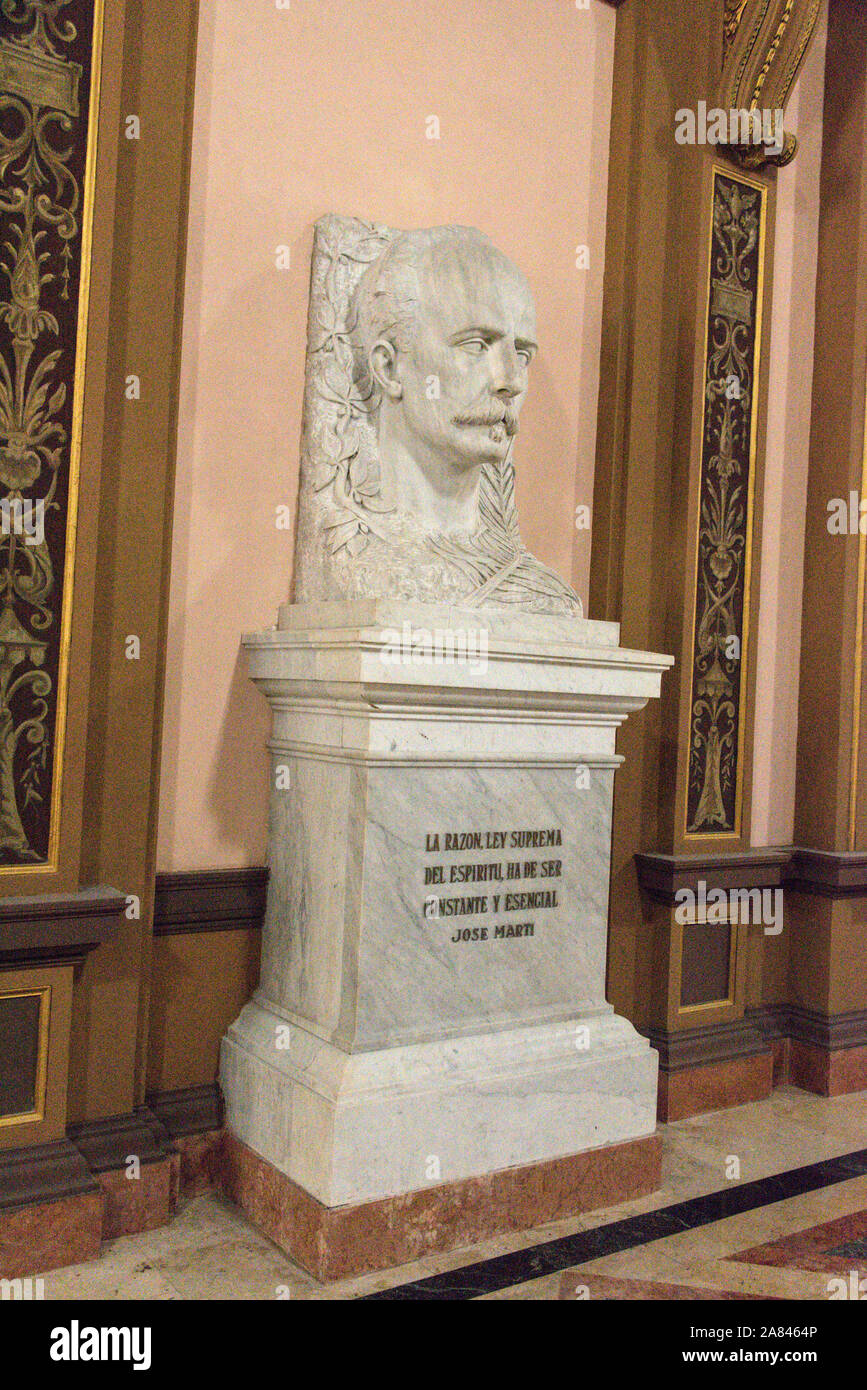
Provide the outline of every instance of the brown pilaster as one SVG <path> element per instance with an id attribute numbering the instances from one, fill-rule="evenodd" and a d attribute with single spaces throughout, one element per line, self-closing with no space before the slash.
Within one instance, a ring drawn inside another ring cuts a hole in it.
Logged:
<path id="1" fill-rule="evenodd" d="M 678 112 L 692 111 L 700 141 L 704 110 L 783 107 L 808 45 L 819 6 L 748 3 L 737 13 L 715 0 L 684 7 L 632 0 L 618 14 L 590 604 L 590 616 L 621 620 L 624 644 L 671 652 L 678 662 L 658 707 L 646 710 L 624 730 L 615 796 L 608 997 L 660 1046 L 662 1116 L 729 1104 L 767 1093 L 771 1083 L 770 1049 L 743 1013 L 761 998 L 762 929 L 724 909 L 714 921 L 700 895 L 730 882 L 729 859 L 745 888 L 771 887 L 780 874 L 749 854 L 760 542 L 777 167 L 793 156 L 796 142 L 788 133 L 775 154 L 730 132 L 721 143 L 677 143 Z M 635 854 L 645 855 L 643 876 L 667 875 L 695 894 L 694 909 L 640 884 Z"/>
<path id="2" fill-rule="evenodd" d="M 867 713 L 864 673 L 865 560 L 867 520 L 858 518 L 866 496 L 865 403 L 867 399 L 867 11 L 850 0 L 831 0 L 823 134 L 813 400 L 807 505 L 795 838 L 798 849 L 787 920 L 789 943 L 788 993 L 795 1023 L 790 1042 L 790 1078 L 797 1084 L 828 1095 L 867 1086 Z"/>
<path id="3" fill-rule="evenodd" d="M 35 472 L 31 453 L 2 485 L 12 495 L 29 479 L 34 499 L 56 473 L 57 515 L 48 513 L 45 553 L 36 549 L 31 574 L 49 577 L 38 592 L 22 581 L 0 624 L 2 847 L 0 870 L 0 1007 L 21 1051 L 23 1084 L 0 1075 L 0 1273 L 32 1272 L 92 1255 L 102 1237 L 167 1219 L 176 1185 L 177 1153 L 144 1102 L 158 770 L 174 463 L 175 419 L 197 4 L 189 0 L 168 9 L 149 0 L 72 0 L 56 33 L 46 0 L 0 18 L 3 87 L 18 129 L 28 132 L 26 108 L 52 107 L 69 172 L 52 194 L 73 209 L 38 232 L 46 259 L 35 309 L 33 279 L 19 273 L 12 297 L 15 336 L 36 345 L 4 355 L 5 371 L 40 372 L 26 429 L 57 446 Z M 15 193 L 11 233 L 20 250 L 27 237 L 27 160 L 7 161 L 3 180 Z M 21 421 L 0 420 L 6 472 L 19 443 Z M 123 1168 L 131 1153 L 141 1161 L 141 1181 L 127 1181 Z M 8 543 L 2 565 L 16 569 Z"/>
<path id="4" fill-rule="evenodd" d="M 175 428 L 196 13 L 194 0 L 167 9 L 148 0 L 128 0 L 121 109 L 124 118 L 139 117 L 139 139 L 122 139 L 118 158 L 113 267 L 109 317 L 111 328 L 105 383 L 106 415 L 97 560 L 93 670 L 85 791 L 89 811 L 82 855 L 82 873 L 93 882 L 108 879 L 134 900 L 116 941 L 89 960 L 76 993 L 73 1021 L 74 1064 L 70 1081 L 70 1110 L 81 1121 L 128 1113 L 143 1100 L 155 867 L 155 835 L 174 466 Z M 137 376 L 141 394 L 130 399 L 126 381 Z"/>

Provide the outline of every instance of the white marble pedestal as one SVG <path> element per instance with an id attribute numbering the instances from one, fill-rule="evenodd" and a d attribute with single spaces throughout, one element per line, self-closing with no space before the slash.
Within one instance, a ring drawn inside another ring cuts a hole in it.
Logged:
<path id="1" fill-rule="evenodd" d="M 247 1195 L 283 1174 L 296 1205 L 305 1195 L 325 1212 L 448 1188 L 484 1175 L 553 1162 L 654 1135 L 657 1056 L 604 999 L 615 731 L 627 715 L 658 694 L 668 657 L 619 649 L 617 625 L 563 617 L 452 609 L 382 600 L 355 603 L 286 606 L 276 630 L 245 638 L 253 675 L 273 709 L 270 876 L 259 990 L 223 1039 L 221 1077 L 231 1140 L 267 1166 L 253 1179 L 247 1162 Z"/>

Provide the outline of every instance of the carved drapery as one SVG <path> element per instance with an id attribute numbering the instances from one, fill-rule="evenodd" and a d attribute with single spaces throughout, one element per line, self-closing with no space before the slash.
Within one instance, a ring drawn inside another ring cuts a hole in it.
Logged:
<path id="1" fill-rule="evenodd" d="M 783 112 L 807 52 L 820 10 L 821 0 L 724 0 L 723 25 L 723 69 L 716 104 L 725 110 Z M 731 151 L 745 167 L 757 168 L 767 164 L 786 165 L 794 157 L 798 142 L 793 134 L 784 132 L 779 150 L 771 150 L 758 143 L 732 144 Z"/>
<path id="2" fill-rule="evenodd" d="M 101 0 L 2 0 L 0 7 L 0 295 L 0 553 L 0 866 L 49 866 L 56 854 L 62 757 L 74 536 L 89 242 L 89 148 L 93 143 L 94 57 L 101 33 Z"/>
<path id="3" fill-rule="evenodd" d="M 690 712 L 690 754 L 687 793 L 687 835 L 734 835 L 740 832 L 740 768 L 746 657 L 755 438 L 756 371 L 761 324 L 761 270 L 764 234 L 764 189 L 716 170 L 713 185 L 713 216 L 705 357 L 702 449 L 697 546 L 692 688 Z"/>

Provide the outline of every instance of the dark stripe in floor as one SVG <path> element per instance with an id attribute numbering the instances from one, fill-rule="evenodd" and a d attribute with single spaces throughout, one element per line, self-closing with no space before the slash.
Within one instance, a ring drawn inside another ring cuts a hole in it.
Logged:
<path id="1" fill-rule="evenodd" d="M 585 1262 L 660 1239 L 867 1174 L 867 1148 L 841 1156 L 721 1190 L 504 1255 L 473 1263 L 458 1269 L 362 1296 L 360 1301 L 395 1300 L 467 1300 L 570 1269 Z"/>

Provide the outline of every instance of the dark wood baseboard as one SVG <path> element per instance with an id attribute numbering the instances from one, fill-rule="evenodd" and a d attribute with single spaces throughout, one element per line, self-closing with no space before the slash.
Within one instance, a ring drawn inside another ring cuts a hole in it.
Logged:
<path id="1" fill-rule="evenodd" d="M 713 1109 L 720 1109 L 767 1097 L 776 1085 L 788 1083 L 821 1095 L 847 1094 L 867 1087 L 867 1009 L 829 1016 L 797 1006 L 780 1003 L 746 1011 L 744 1019 L 685 1030 L 650 1030 L 647 1035 L 660 1056 L 658 1117 L 663 1121 L 671 1121 Z"/>
<path id="2" fill-rule="evenodd" d="M 98 1192 L 98 1184 L 82 1154 L 67 1138 L 53 1143 L 33 1145 L 0 1151 L 0 1210 L 48 1203 L 64 1198 Z"/>
<path id="3" fill-rule="evenodd" d="M 228 931 L 261 928 L 265 907 L 268 876 L 268 868 L 257 867 L 244 869 L 161 873 L 156 876 L 154 916 L 154 935 L 158 937 L 194 932 Z"/>
<path id="4" fill-rule="evenodd" d="M 660 1056 L 660 1070 L 668 1072 L 680 1071 L 762 1054 L 768 1051 L 767 1043 L 754 1023 L 748 1020 L 738 1020 L 682 1030 L 649 1030 L 646 1035 Z"/>
<path id="5" fill-rule="evenodd" d="M 223 1120 L 223 1103 L 219 1085 L 215 1083 L 181 1089 L 148 1093 L 145 1104 L 161 1123 L 165 1131 L 172 1140 L 187 1136 L 212 1132 L 222 1129 Z"/>
<path id="6" fill-rule="evenodd" d="M 132 1114 L 115 1116 L 104 1119 L 70 1125 L 67 1130 L 68 1136 L 85 1160 L 92 1174 L 99 1174 L 125 1170 L 129 1156 L 135 1156 L 142 1167 L 164 1161 L 177 1151 L 161 1123 L 148 1107 L 138 1107 Z"/>
<path id="7" fill-rule="evenodd" d="M 212 1084 L 154 1094 L 132 1113 L 71 1125 L 66 1138 L 56 1143 L 0 1150 L 0 1278 L 39 1274 L 49 1269 L 96 1257 L 102 1241 L 163 1226 L 172 1218 L 180 1193 L 191 1194 L 222 1186 L 222 1103 L 218 1085 Z M 133 1155 L 140 1161 L 137 1175 L 130 1175 L 128 1160 Z"/>
<path id="8" fill-rule="evenodd" d="M 778 1042 L 788 1040 L 829 1052 L 867 1047 L 867 1009 L 828 1016 L 796 1005 L 777 1003 L 745 1011 L 743 1019 L 684 1030 L 647 1030 L 646 1035 L 660 1056 L 660 1069 L 667 1072 L 680 1071 L 766 1053 Z"/>
<path id="9" fill-rule="evenodd" d="M 780 1003 L 746 1011 L 745 1019 L 768 1041 L 784 1038 L 829 1052 L 867 1047 L 867 1010 L 850 1011 L 833 1015 L 827 1015 L 793 1004 Z"/>

